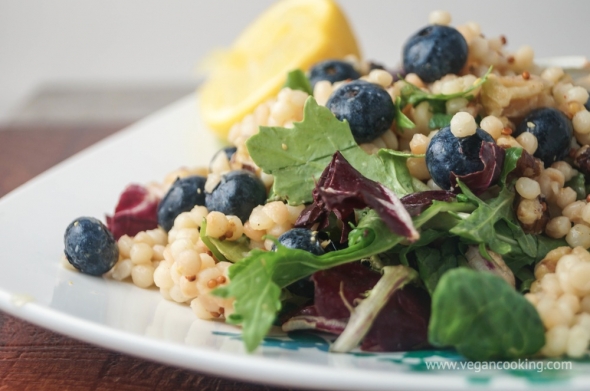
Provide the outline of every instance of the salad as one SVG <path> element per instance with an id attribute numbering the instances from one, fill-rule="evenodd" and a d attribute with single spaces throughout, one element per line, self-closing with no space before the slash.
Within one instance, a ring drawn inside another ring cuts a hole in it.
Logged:
<path id="1" fill-rule="evenodd" d="M 284 76 L 280 93 L 262 101 L 228 130 L 230 145 L 214 154 L 209 167 L 183 168 L 171 173 L 162 183 L 127 186 L 106 225 L 92 217 L 81 217 L 72 222 L 65 232 L 65 252 L 68 262 L 83 273 L 130 281 L 141 288 L 157 287 L 166 299 L 188 305 L 198 317 L 240 325 L 245 348 L 253 352 L 273 326 L 288 331 L 313 330 L 334 336 L 330 351 L 398 351 L 450 346 L 471 360 L 510 359 L 535 356 L 583 357 L 590 348 L 590 208 L 586 180 L 590 174 L 590 95 L 559 67 L 541 68 L 534 63 L 534 53 L 529 46 L 508 54 L 504 37 L 484 38 L 476 23 L 451 28 L 449 13 L 438 11 L 431 14 L 429 24 L 408 38 L 402 50 L 402 64 L 396 69 L 353 56 L 323 59 L 307 69 L 294 69 Z"/>

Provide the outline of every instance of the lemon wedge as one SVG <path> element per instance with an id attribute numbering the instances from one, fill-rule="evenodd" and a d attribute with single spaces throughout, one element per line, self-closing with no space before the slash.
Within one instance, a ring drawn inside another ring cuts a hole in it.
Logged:
<path id="1" fill-rule="evenodd" d="M 306 70 L 315 63 L 325 59 L 336 59 L 352 54 L 360 57 L 355 37 L 343 13 L 333 0 L 282 0 L 271 7 L 255 20 L 240 36 L 229 50 L 217 61 L 206 82 L 201 88 L 199 100 L 201 115 L 206 125 L 225 139 L 231 126 L 253 111 L 258 104 L 277 94 L 284 83 L 288 72 L 294 69 Z"/>

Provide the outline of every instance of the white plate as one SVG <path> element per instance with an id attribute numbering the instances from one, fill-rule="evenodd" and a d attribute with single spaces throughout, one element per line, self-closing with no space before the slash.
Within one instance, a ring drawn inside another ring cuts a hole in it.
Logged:
<path id="1" fill-rule="evenodd" d="M 197 320 L 188 307 L 169 302 L 161 298 L 157 290 L 143 290 L 128 283 L 83 275 L 61 267 L 64 228 L 76 217 L 84 215 L 102 217 L 113 210 L 121 190 L 130 182 L 144 183 L 162 178 L 168 172 L 183 165 L 206 164 L 220 145 L 211 134 L 207 133 L 197 117 L 195 97 L 189 96 L 166 109 L 101 142 L 53 168 L 0 200 L 0 254 L 4 265 L 0 277 L 0 309 L 36 324 L 75 338 L 133 355 L 212 374 L 256 382 L 295 387 L 378 390 L 405 389 L 463 389 L 475 386 L 503 389 L 529 389 L 541 383 L 548 388 L 586 388 L 590 382 L 590 365 L 576 362 L 573 371 L 473 371 L 425 370 L 428 361 L 455 361 L 461 359 L 452 352 L 435 352 L 376 354 L 328 354 L 325 339 L 313 336 L 268 338 L 254 354 L 245 354 L 236 328 L 220 323 Z"/>

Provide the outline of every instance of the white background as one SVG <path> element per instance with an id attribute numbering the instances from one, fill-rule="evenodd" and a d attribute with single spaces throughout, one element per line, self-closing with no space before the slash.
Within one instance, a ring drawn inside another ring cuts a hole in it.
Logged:
<path id="1" fill-rule="evenodd" d="M 199 60 L 214 48 L 229 45 L 242 29 L 273 1 L 269 0 L 224 0 L 208 1 L 184 0 L 0 0 L 0 118 L 4 117 L 21 101 L 43 83 L 54 82 L 82 83 L 93 82 L 152 84 L 194 82 L 194 69 Z M 590 0 L 537 1 L 499 0 L 495 1 L 373 0 L 339 0 L 356 32 L 365 56 L 393 66 L 398 62 L 402 45 L 406 38 L 427 23 L 429 10 L 444 9 L 452 12 L 454 25 L 476 20 L 481 24 L 483 33 L 488 36 L 506 35 L 510 49 L 515 49 L 524 44 L 532 45 L 538 57 L 575 54 L 590 56 Z"/>

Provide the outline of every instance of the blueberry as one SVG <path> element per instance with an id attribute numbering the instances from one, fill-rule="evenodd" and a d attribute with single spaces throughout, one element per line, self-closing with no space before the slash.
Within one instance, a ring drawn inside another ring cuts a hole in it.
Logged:
<path id="1" fill-rule="evenodd" d="M 584 105 L 586 109 L 586 110 L 590 111 L 590 99 L 588 99 Z M 590 95 L 590 91 L 588 91 L 589 93 Z"/>
<path id="2" fill-rule="evenodd" d="M 404 68 L 407 73 L 415 73 L 425 82 L 429 83 L 433 82 L 450 73 L 457 74 L 464 66 L 466 62 L 468 54 L 468 46 L 462 34 L 452 27 L 440 25 L 431 25 L 422 29 L 408 39 L 405 44 L 403 50 L 403 62 Z"/>
<path id="3" fill-rule="evenodd" d="M 327 60 L 316 64 L 311 68 L 309 77 L 312 89 L 318 81 L 326 80 L 332 83 L 349 79 L 353 80 L 358 79 L 360 75 L 349 62 L 334 60 Z"/>
<path id="4" fill-rule="evenodd" d="M 395 116 L 395 107 L 389 94 L 381 86 L 361 80 L 357 80 L 346 84 L 336 90 L 330 97 L 326 105 L 339 120 L 347 120 L 354 138 L 357 143 L 363 143 L 370 142 L 384 133 L 391 127 Z"/>
<path id="5" fill-rule="evenodd" d="M 321 240 L 318 236 L 318 232 L 313 232 L 310 230 L 302 228 L 294 228 L 284 233 L 278 238 L 278 242 L 287 248 L 303 250 L 311 253 L 315 255 L 320 255 L 324 254 L 324 250 L 321 245 Z M 297 296 L 312 298 L 314 293 L 314 285 L 310 277 L 305 277 L 287 286 L 286 289 Z M 276 252 L 276 246 L 273 246 L 272 250 Z"/>
<path id="6" fill-rule="evenodd" d="M 68 225 L 64 237 L 65 254 L 70 264 L 83 273 L 98 276 L 102 275 L 111 269 L 117 261 L 119 256 L 119 252 L 117 244 L 113 236 L 104 224 L 97 219 L 90 217 L 80 217 Z"/>
<path id="7" fill-rule="evenodd" d="M 324 250 L 321 245 L 321 240 L 318 236 L 318 232 L 303 228 L 294 228 L 280 235 L 277 242 L 288 248 L 304 250 L 315 255 L 320 255 L 324 254 Z M 277 249 L 273 246 L 273 252 Z"/>
<path id="8" fill-rule="evenodd" d="M 476 129 L 476 133 L 470 136 L 458 138 L 454 136 L 449 127 L 445 127 L 436 133 L 429 144 L 426 153 L 426 160 L 427 168 L 434 182 L 440 187 L 445 190 L 451 190 L 452 185 L 450 178 L 451 171 L 457 175 L 464 175 L 479 171 L 483 169 L 483 163 L 479 157 L 482 141 L 494 142 L 493 138 L 487 133 L 481 129 Z"/>
<path id="9" fill-rule="evenodd" d="M 206 206 L 209 211 L 218 211 L 228 215 L 235 215 L 243 222 L 247 221 L 252 210 L 256 206 L 264 204 L 266 200 L 266 189 L 263 182 L 251 172 L 244 170 L 236 170 L 228 173 L 222 176 L 219 184 L 214 188 L 212 192 L 206 194 L 205 202 Z"/>
<path id="10" fill-rule="evenodd" d="M 515 137 L 524 132 L 529 132 L 536 136 L 538 143 L 538 147 L 534 154 L 535 157 L 541 159 L 547 168 L 554 162 L 562 159 L 566 157 L 570 149 L 570 145 L 573 134 L 573 127 L 571 122 L 564 113 L 557 109 L 553 108 L 540 108 L 532 111 L 519 123 L 513 135 Z"/>
<path id="11" fill-rule="evenodd" d="M 213 166 L 217 159 L 220 159 L 223 154 L 226 158 L 229 163 L 237 150 L 237 147 L 233 146 L 228 146 L 230 147 L 225 147 L 217 151 L 213 156 L 210 162 L 209 167 L 209 171 L 214 171 Z"/>
<path id="12" fill-rule="evenodd" d="M 204 189 L 206 178 L 201 176 L 191 176 L 176 180 L 159 204 L 157 213 L 158 217 L 158 224 L 167 232 L 173 227 L 174 221 L 179 214 L 192 210 L 197 205 L 205 206 L 205 193 Z"/>

